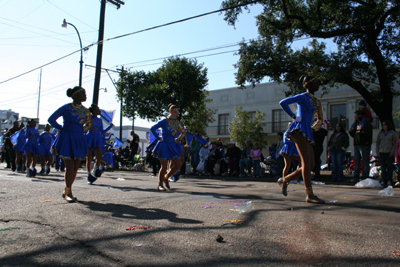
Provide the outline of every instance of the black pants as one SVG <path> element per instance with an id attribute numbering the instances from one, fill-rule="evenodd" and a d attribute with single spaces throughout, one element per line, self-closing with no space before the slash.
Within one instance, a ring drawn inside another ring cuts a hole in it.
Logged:
<path id="1" fill-rule="evenodd" d="M 314 179 L 319 180 L 321 178 L 320 173 L 321 166 L 321 162 L 320 158 L 323 152 L 323 146 L 314 146 L 314 158 L 315 166 L 313 171 L 315 174 Z"/>
<path id="2" fill-rule="evenodd" d="M 15 164 L 16 159 L 15 150 L 11 148 L 5 150 L 6 154 L 6 158 L 7 168 L 11 167 L 12 171 L 15 171 L 16 169 L 16 162 Z"/>
<path id="3" fill-rule="evenodd" d="M 151 162 L 153 173 L 154 174 L 156 175 L 159 171 L 161 167 L 161 165 L 159 159 L 155 158 L 156 157 L 151 156 Z"/>

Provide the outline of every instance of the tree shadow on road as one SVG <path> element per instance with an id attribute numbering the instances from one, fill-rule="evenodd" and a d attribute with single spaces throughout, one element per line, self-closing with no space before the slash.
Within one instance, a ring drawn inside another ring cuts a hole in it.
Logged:
<path id="1" fill-rule="evenodd" d="M 178 218 L 176 213 L 171 212 L 164 210 L 155 208 L 153 209 L 147 209 L 137 208 L 129 205 L 108 203 L 100 203 L 88 201 L 84 202 L 80 201 L 79 203 L 85 205 L 90 209 L 94 211 L 98 211 L 111 213 L 111 216 L 114 217 L 130 219 L 158 220 L 166 219 L 170 221 L 175 223 L 194 224 L 200 224 L 204 222 L 196 220 L 182 218 Z"/>

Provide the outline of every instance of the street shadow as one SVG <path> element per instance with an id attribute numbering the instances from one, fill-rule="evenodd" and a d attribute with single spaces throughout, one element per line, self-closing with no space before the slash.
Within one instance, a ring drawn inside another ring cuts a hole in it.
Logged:
<path id="1" fill-rule="evenodd" d="M 111 216 L 120 218 L 129 219 L 161 220 L 166 219 L 169 221 L 175 223 L 192 224 L 200 224 L 204 222 L 196 220 L 182 218 L 178 218 L 176 213 L 171 212 L 161 209 L 143 209 L 134 207 L 129 205 L 108 203 L 100 203 L 88 201 L 80 201 L 79 203 L 87 206 L 90 210 L 111 213 Z"/>

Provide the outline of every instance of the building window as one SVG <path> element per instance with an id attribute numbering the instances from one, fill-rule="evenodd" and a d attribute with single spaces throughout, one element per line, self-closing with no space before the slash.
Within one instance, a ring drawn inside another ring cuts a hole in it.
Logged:
<path id="1" fill-rule="evenodd" d="M 228 128 L 229 124 L 229 114 L 219 114 L 218 119 L 218 134 L 221 135 L 225 135 L 229 134 Z"/>
<path id="2" fill-rule="evenodd" d="M 283 132 L 287 130 L 288 126 L 288 116 L 283 110 L 279 109 L 280 110 L 273 110 L 272 117 L 272 132 Z"/>
<path id="3" fill-rule="evenodd" d="M 250 122 L 251 121 L 253 121 L 253 119 L 256 115 L 256 112 L 254 111 L 250 112 L 248 112 Z"/>
<path id="4" fill-rule="evenodd" d="M 346 109 L 346 104 L 339 104 L 335 105 L 331 105 L 330 108 L 330 124 L 333 129 L 335 129 L 337 123 L 338 124 L 339 123 L 347 129 L 348 127 L 348 121 Z"/>

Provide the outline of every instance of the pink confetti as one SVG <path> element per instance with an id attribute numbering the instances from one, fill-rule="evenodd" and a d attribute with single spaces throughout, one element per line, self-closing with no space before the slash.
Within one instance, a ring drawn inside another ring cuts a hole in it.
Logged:
<path id="1" fill-rule="evenodd" d="M 208 208 L 212 208 L 214 206 L 202 206 L 202 208 L 207 209 Z"/>

